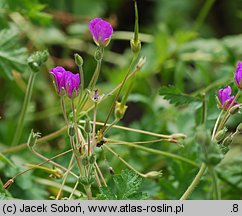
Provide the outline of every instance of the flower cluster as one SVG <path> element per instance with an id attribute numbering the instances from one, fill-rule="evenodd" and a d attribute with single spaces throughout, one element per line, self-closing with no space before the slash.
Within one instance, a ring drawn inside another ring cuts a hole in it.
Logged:
<path id="1" fill-rule="evenodd" d="M 100 18 L 96 18 L 92 20 L 91 20 L 89 24 L 89 28 L 94 40 L 94 41 L 98 46 L 103 47 L 107 46 L 110 41 L 111 37 L 113 33 L 113 29 L 110 23 L 109 23 L 105 21 Z"/>
<path id="2" fill-rule="evenodd" d="M 239 104 L 235 101 L 234 100 L 234 96 L 231 96 L 232 90 L 230 86 L 226 86 L 226 87 L 219 90 L 218 93 L 219 102 L 219 106 L 221 109 L 228 110 L 231 106 L 232 103 L 232 107 L 233 107 Z M 235 82 L 239 89 L 242 89 L 242 62 L 239 62 L 237 66 L 236 71 L 234 76 Z"/>
<path id="3" fill-rule="evenodd" d="M 79 74 L 73 74 L 72 72 L 68 71 L 66 71 L 63 67 L 59 66 L 55 67 L 57 68 L 52 68 L 50 71 L 51 74 L 53 74 L 55 80 L 56 88 L 57 86 L 57 91 L 60 96 L 62 89 L 64 89 L 68 96 L 68 97 L 72 98 L 74 96 L 78 94 L 79 87 L 80 83 L 80 78 Z"/>

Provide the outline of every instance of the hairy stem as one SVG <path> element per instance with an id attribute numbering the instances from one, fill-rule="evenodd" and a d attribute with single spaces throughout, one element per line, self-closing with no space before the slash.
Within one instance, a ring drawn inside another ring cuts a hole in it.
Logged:
<path id="1" fill-rule="evenodd" d="M 194 191 L 195 187 L 199 184 L 200 180 L 202 177 L 207 167 L 205 163 L 202 163 L 201 167 L 200 167 L 199 171 L 194 179 L 185 192 L 180 199 L 180 200 L 184 200 L 188 199 L 188 198 L 193 191 Z"/>
<path id="2" fill-rule="evenodd" d="M 36 75 L 37 74 L 31 71 L 26 91 L 23 105 L 21 111 L 20 116 L 18 120 L 17 126 L 12 143 L 12 146 L 16 146 L 18 143 L 21 137 L 23 129 L 24 123 L 25 118 L 27 110 L 32 94 L 33 87 Z"/>

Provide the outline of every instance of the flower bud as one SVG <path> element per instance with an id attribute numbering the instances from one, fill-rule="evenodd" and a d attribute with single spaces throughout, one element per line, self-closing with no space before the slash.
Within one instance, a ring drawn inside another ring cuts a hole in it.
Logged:
<path id="1" fill-rule="evenodd" d="M 216 139 L 218 143 L 222 141 L 224 139 L 227 132 L 227 128 L 225 127 L 217 133 L 215 137 L 215 139 Z"/>
<path id="2" fill-rule="evenodd" d="M 83 166 L 87 166 L 89 164 L 88 159 L 87 155 L 86 157 L 85 155 L 82 159 L 82 162 Z"/>
<path id="3" fill-rule="evenodd" d="M 6 191 L 14 182 L 14 180 L 13 179 L 9 179 L 3 186 L 3 187 Z"/>
<path id="4" fill-rule="evenodd" d="M 240 133 L 242 133 L 242 123 L 240 123 L 237 127 L 237 131 Z"/>
<path id="5" fill-rule="evenodd" d="M 224 155 L 229 151 L 229 147 L 228 146 L 224 146 L 222 143 L 221 145 L 219 145 L 221 151 Z"/>
<path id="6" fill-rule="evenodd" d="M 89 157 L 89 162 L 90 164 L 94 164 L 96 161 L 96 156 L 97 155 L 93 154 Z"/>
<path id="7" fill-rule="evenodd" d="M 136 43 L 134 39 L 131 39 L 130 42 L 131 49 L 134 54 L 135 52 L 135 54 L 139 52 L 141 48 L 141 43 L 139 39 Z"/>
<path id="8" fill-rule="evenodd" d="M 71 137 L 75 136 L 75 130 L 74 125 L 70 125 L 68 129 L 68 135 Z"/>
<path id="9" fill-rule="evenodd" d="M 238 113 L 238 112 L 240 108 L 240 104 L 236 104 L 238 105 L 234 105 L 229 111 L 231 115 Z"/>
<path id="10" fill-rule="evenodd" d="M 222 143 L 224 146 L 229 146 L 231 144 L 233 140 L 231 135 L 230 135 L 224 139 Z"/>
<path id="11" fill-rule="evenodd" d="M 84 129 L 86 133 L 91 133 L 92 129 L 91 122 L 90 124 L 90 119 L 88 118 L 85 120 Z"/>
<path id="12" fill-rule="evenodd" d="M 29 66 L 32 70 L 32 71 L 36 73 L 37 72 L 41 69 L 40 68 L 48 59 L 49 54 L 47 50 L 43 50 L 45 51 L 38 51 L 32 54 L 27 60 L 27 62 Z"/>
<path id="13" fill-rule="evenodd" d="M 80 55 L 76 53 L 75 55 L 74 53 L 75 62 L 78 67 L 82 67 L 83 63 L 83 59 Z"/>

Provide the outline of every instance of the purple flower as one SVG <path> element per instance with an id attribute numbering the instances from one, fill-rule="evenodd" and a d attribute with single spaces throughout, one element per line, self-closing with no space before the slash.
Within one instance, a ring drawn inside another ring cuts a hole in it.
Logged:
<path id="1" fill-rule="evenodd" d="M 97 45 L 103 47 L 107 46 L 110 40 L 113 33 L 113 29 L 110 23 L 109 23 L 105 21 L 100 18 L 96 18 L 92 20 L 91 20 L 89 24 L 89 28 L 94 40 Z"/>
<path id="2" fill-rule="evenodd" d="M 242 89 L 242 62 L 239 62 L 236 69 L 235 76 L 235 80 L 239 88 Z"/>
<path id="3" fill-rule="evenodd" d="M 226 86 L 226 87 L 219 90 L 218 93 L 219 100 L 221 104 L 222 109 L 227 110 L 230 106 L 233 100 L 234 100 L 234 96 L 231 96 L 232 90 L 230 86 Z M 235 103 L 234 101 L 233 106 L 237 105 L 236 101 Z"/>
<path id="4" fill-rule="evenodd" d="M 57 86 L 57 91 L 59 95 L 61 94 L 61 90 L 64 89 L 68 96 L 68 97 L 72 98 L 74 96 L 73 93 L 78 93 L 78 91 L 80 83 L 80 78 L 79 74 L 73 74 L 72 72 L 68 71 L 66 71 L 63 67 L 59 66 L 55 67 L 57 68 L 52 68 L 50 71 L 51 74 L 53 74 L 55 80 L 56 88 Z"/>

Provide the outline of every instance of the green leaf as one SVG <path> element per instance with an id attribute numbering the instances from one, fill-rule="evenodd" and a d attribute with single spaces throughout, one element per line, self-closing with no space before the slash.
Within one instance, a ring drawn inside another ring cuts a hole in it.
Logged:
<path id="1" fill-rule="evenodd" d="M 138 200 L 147 198 L 147 195 L 139 191 L 140 188 L 142 183 L 142 178 L 137 174 L 131 170 L 126 169 L 121 172 L 121 175 L 115 175 L 113 178 L 115 185 L 116 190 L 112 190 L 108 187 L 101 187 L 100 192 L 101 190 L 101 193 L 98 197 L 98 199 L 111 200 L 109 199 L 116 200 Z M 112 192 L 116 191 L 116 193 Z"/>
<path id="2" fill-rule="evenodd" d="M 161 88 L 159 94 L 162 96 L 171 103 L 176 105 L 180 105 L 189 104 L 193 102 L 200 102 L 200 99 L 196 97 L 193 97 L 183 93 L 177 88 L 173 86 L 170 86 L 168 87 L 165 86 Z"/>
<path id="3" fill-rule="evenodd" d="M 9 165 L 13 167 L 15 167 L 15 166 L 7 157 L 0 153 L 0 161 L 4 162 L 4 163 Z"/>
<path id="4" fill-rule="evenodd" d="M 13 28 L 8 28 L 10 29 L 4 29 L 0 31 L 0 36 L 1 40 L 0 41 L 0 71 L 1 71 L 0 75 L 1 77 L 3 71 L 4 74 L 3 75 L 4 75 L 10 79 L 12 79 L 12 70 L 14 69 L 20 72 L 24 71 L 26 67 L 26 62 L 27 56 L 26 49 L 19 46 L 17 38 L 18 34 L 17 30 Z"/>

